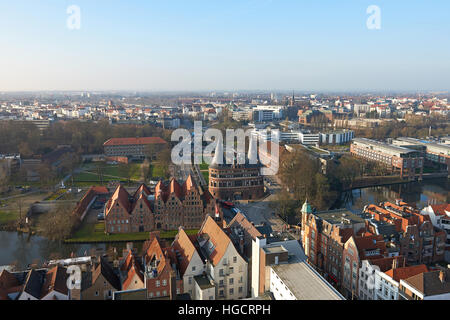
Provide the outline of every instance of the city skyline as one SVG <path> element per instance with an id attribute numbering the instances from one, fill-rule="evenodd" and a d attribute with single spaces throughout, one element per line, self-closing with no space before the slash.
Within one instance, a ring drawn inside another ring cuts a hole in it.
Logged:
<path id="1" fill-rule="evenodd" d="M 449 91 L 450 81 L 446 76 L 450 70 L 450 45 L 445 40 L 450 30 L 450 24 L 446 19 L 450 4 L 444 1 L 420 3 L 377 1 L 359 1 L 308 3 L 301 1 L 233 1 L 224 3 L 200 1 L 185 3 L 181 1 L 163 2 L 137 1 L 131 4 L 123 1 L 91 3 L 87 1 L 61 2 L 48 0 L 39 2 L 21 1 L 0 4 L 0 28 L 8 31 L 0 34 L 0 42 L 5 49 L 0 52 L 0 91 L 136 91 L 140 92 L 177 91 L 288 91 L 293 89 L 297 91 L 359 92 L 364 91 Z M 373 4 L 381 9 L 381 29 L 369 30 L 365 24 L 370 16 L 366 11 Z M 80 7 L 80 29 L 70 30 L 67 26 L 68 8 L 73 5 Z"/>

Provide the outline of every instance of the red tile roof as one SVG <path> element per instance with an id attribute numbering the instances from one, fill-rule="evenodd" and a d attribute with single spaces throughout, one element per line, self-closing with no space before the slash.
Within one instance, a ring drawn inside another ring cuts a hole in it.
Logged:
<path id="1" fill-rule="evenodd" d="M 96 196 L 102 194 L 109 194 L 109 190 L 105 187 L 101 186 L 92 186 L 86 193 L 83 197 L 77 204 L 72 214 L 73 214 L 81 218 L 82 215 L 87 208 L 89 204 L 94 198 Z"/>
<path id="2" fill-rule="evenodd" d="M 431 205 L 432 208 L 436 216 L 444 216 L 448 215 L 445 213 L 448 212 L 450 213 L 450 204 L 442 204 L 438 205 Z"/>
<path id="3" fill-rule="evenodd" d="M 45 281 L 42 287 L 41 298 L 43 298 L 52 291 L 54 290 L 62 294 L 67 295 L 68 293 L 67 280 L 68 276 L 66 268 L 59 266 L 55 266 L 54 268 L 50 269 L 47 273 L 45 277 Z"/>
<path id="4" fill-rule="evenodd" d="M 114 138 L 107 140 L 104 144 L 104 146 L 108 146 L 127 145 L 138 145 L 159 144 L 167 144 L 167 142 L 161 138 L 159 137 L 143 137 L 141 138 Z"/>
<path id="5" fill-rule="evenodd" d="M 228 225 L 228 227 L 232 227 L 233 225 L 237 224 L 243 228 L 252 238 L 254 241 L 257 237 L 261 237 L 262 235 L 249 220 L 247 220 L 245 216 L 242 213 L 238 212 Z"/>
<path id="6" fill-rule="evenodd" d="M 209 257 L 215 267 L 218 264 L 224 255 L 231 241 L 229 237 L 215 221 L 209 215 L 206 220 L 202 226 L 199 232 L 199 236 L 207 235 L 212 243 L 215 247 L 213 251 Z"/>
<path id="7" fill-rule="evenodd" d="M 428 272 L 428 269 L 426 265 L 422 264 L 422 265 L 411 266 L 398 268 L 394 269 L 391 269 L 385 272 L 386 276 L 387 275 L 399 283 L 401 279 L 402 280 L 406 279 L 421 273 Z"/>
<path id="8" fill-rule="evenodd" d="M 180 259 L 178 259 L 178 263 L 180 271 L 181 276 L 183 276 L 190 262 L 196 251 L 196 248 L 192 240 L 186 233 L 183 228 L 180 228 L 178 233 L 172 245 L 172 246 L 180 255 Z"/>
<path id="9" fill-rule="evenodd" d="M 136 261 L 134 256 L 131 250 L 130 249 L 124 263 L 121 267 L 121 271 L 126 273 L 126 277 L 122 285 L 122 290 L 126 290 L 130 286 L 133 279 L 137 275 L 140 280 L 142 285 L 144 285 L 144 276 L 140 266 Z"/>

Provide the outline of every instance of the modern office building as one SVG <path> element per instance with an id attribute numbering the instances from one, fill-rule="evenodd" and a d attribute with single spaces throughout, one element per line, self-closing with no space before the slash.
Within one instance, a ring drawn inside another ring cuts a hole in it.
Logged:
<path id="1" fill-rule="evenodd" d="M 421 180 L 423 172 L 424 160 L 419 151 L 389 144 L 364 138 L 355 138 L 351 144 L 350 151 L 353 156 L 382 164 L 390 169 L 394 172 L 398 172 L 402 178 L 407 176 L 409 180 L 413 180 L 417 174 Z"/>
<path id="2" fill-rule="evenodd" d="M 163 146 L 168 143 L 160 137 L 143 137 L 141 138 L 114 138 L 107 140 L 104 144 L 104 152 L 107 157 L 128 157 L 133 160 L 141 160 L 145 159 L 146 155 L 146 147 L 149 145 Z"/>
<path id="3" fill-rule="evenodd" d="M 450 146 L 442 143 L 437 143 L 432 141 L 422 140 L 406 137 L 401 137 L 393 140 L 393 144 L 396 145 L 401 146 L 412 149 L 416 149 L 422 152 L 425 160 L 432 164 L 437 165 L 441 167 L 446 167 L 446 168 L 450 177 Z"/>

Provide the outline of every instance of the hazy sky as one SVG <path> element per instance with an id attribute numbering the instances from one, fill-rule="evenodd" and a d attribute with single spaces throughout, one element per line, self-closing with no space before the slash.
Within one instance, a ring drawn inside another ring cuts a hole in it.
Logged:
<path id="1" fill-rule="evenodd" d="M 219 0 L 94 0 L 0 0 L 0 91 L 39 90 L 222 90 L 256 89 L 273 90 L 450 90 L 450 0 L 409 1 L 399 0 Z M 381 30 L 370 30 L 365 26 L 369 15 L 365 12 L 369 5 L 378 5 L 381 10 Z M 67 7 L 77 4 L 81 10 L 81 30 L 67 29 Z"/>

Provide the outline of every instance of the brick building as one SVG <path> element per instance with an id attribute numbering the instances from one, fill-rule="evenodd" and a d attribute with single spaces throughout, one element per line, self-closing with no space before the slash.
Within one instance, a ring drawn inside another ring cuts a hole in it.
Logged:
<path id="1" fill-rule="evenodd" d="M 211 196 L 208 191 L 204 191 L 196 185 L 191 176 L 181 185 L 174 179 L 166 186 L 161 180 L 155 188 L 155 193 L 151 194 L 150 190 L 145 185 L 141 185 L 133 195 L 130 195 L 123 186 L 119 185 L 105 207 L 105 229 L 107 233 L 117 233 L 146 232 L 156 230 L 176 230 L 180 226 L 190 229 L 199 228 L 206 216 L 215 214 L 216 206 L 215 200 Z"/>
<path id="2" fill-rule="evenodd" d="M 358 297 L 359 287 L 359 275 L 363 260 L 371 261 L 381 259 L 386 255 L 386 244 L 382 235 L 375 235 L 364 231 L 361 235 L 355 235 L 350 237 L 345 243 L 343 253 L 343 292 L 345 297 L 353 299 Z"/>
<path id="3" fill-rule="evenodd" d="M 364 138 L 355 138 L 352 143 L 350 149 L 350 153 L 355 157 L 379 163 L 388 168 L 394 172 L 398 172 L 402 178 L 406 175 L 409 180 L 413 180 L 418 173 L 420 179 L 422 179 L 424 160 L 419 151 L 397 146 L 391 145 L 377 141 Z"/>
<path id="4" fill-rule="evenodd" d="M 146 149 L 148 145 L 153 145 L 157 148 L 167 145 L 166 141 L 159 137 L 143 137 L 141 138 L 113 138 L 108 140 L 103 144 L 104 148 L 105 155 L 108 157 L 127 157 L 133 160 L 141 160 L 145 159 L 146 155 Z"/>
<path id="5" fill-rule="evenodd" d="M 371 220 L 383 222 L 394 227 L 394 230 L 399 236 L 393 235 L 393 242 L 397 243 L 399 248 L 399 254 L 404 256 L 408 264 L 419 264 L 423 263 L 428 264 L 435 262 L 444 260 L 445 251 L 446 235 L 445 231 L 439 229 L 434 227 L 429 216 L 425 215 L 421 215 L 420 211 L 399 200 L 396 204 L 388 202 L 381 203 L 379 206 L 373 204 L 365 207 L 364 212 L 369 215 Z"/>
<path id="6" fill-rule="evenodd" d="M 144 255 L 143 257 L 143 261 L 145 265 L 144 278 L 145 286 L 147 293 L 147 299 L 175 299 L 176 295 L 181 293 L 183 290 L 183 283 L 176 270 L 176 257 L 171 247 L 163 248 L 161 241 L 157 232 L 150 234 L 150 239 L 143 246 Z"/>
<path id="7" fill-rule="evenodd" d="M 336 210 L 317 212 L 313 212 L 310 204 L 306 201 L 302 208 L 302 240 L 303 248 L 310 264 L 314 266 L 326 279 L 332 282 L 336 286 L 340 288 L 342 285 L 342 271 L 344 246 L 349 238 L 365 227 L 365 220 L 347 210 Z"/>
<path id="8" fill-rule="evenodd" d="M 250 138 L 249 157 L 245 159 L 245 163 L 239 164 L 235 156 L 231 164 L 223 162 L 223 149 L 220 143 L 217 146 L 213 160 L 209 168 L 209 190 L 213 197 L 217 199 L 228 200 L 249 200 L 262 198 L 264 194 L 264 182 L 261 173 L 261 165 L 257 156 L 256 144 L 255 139 Z M 249 161 L 254 158 L 257 161 Z"/>

